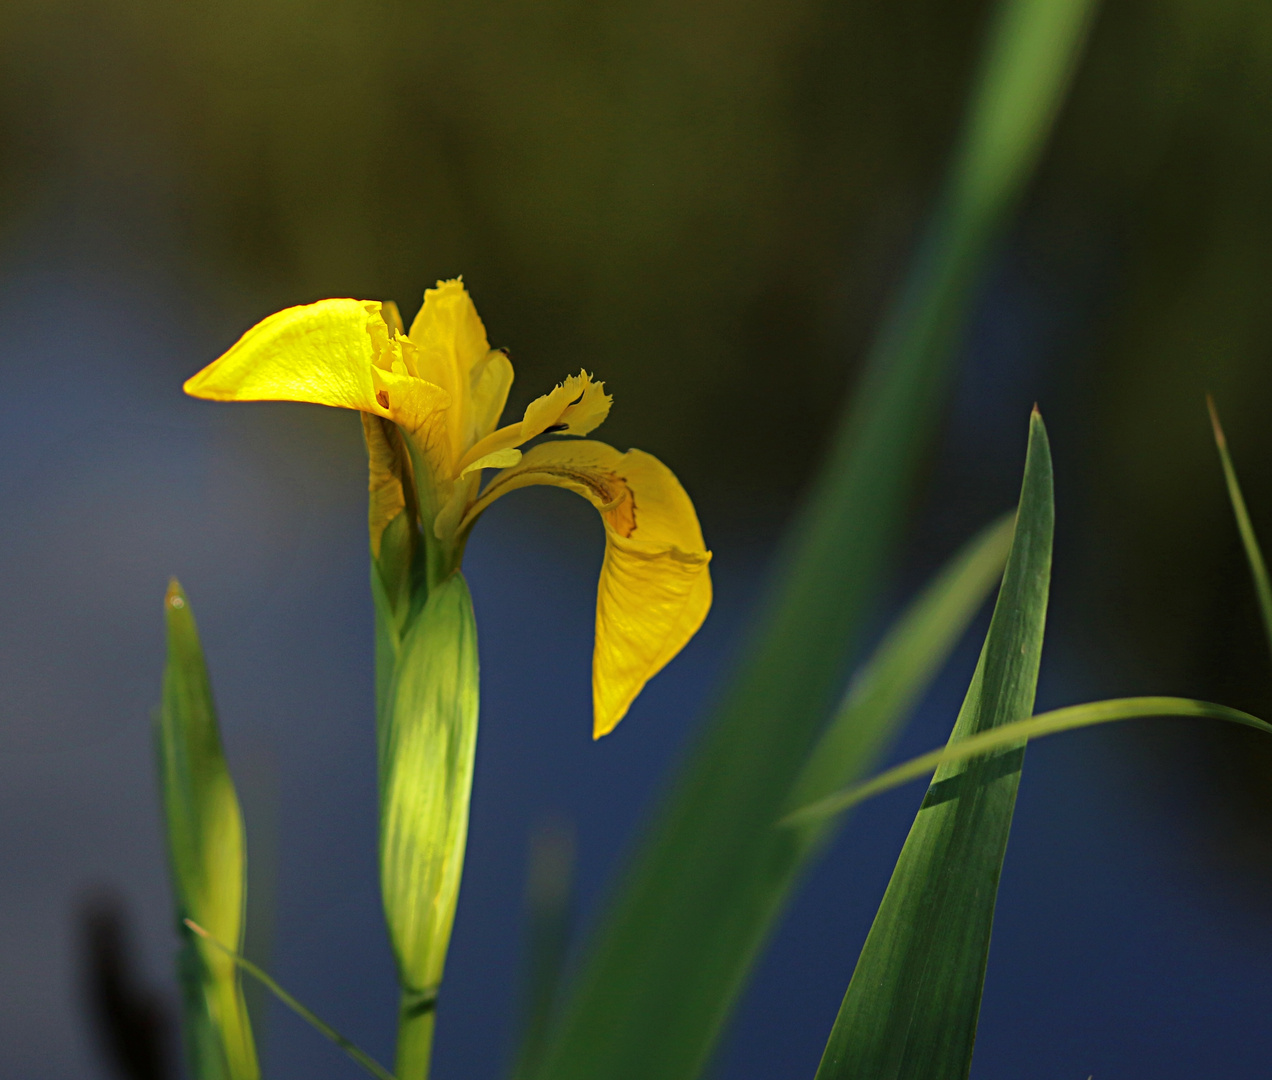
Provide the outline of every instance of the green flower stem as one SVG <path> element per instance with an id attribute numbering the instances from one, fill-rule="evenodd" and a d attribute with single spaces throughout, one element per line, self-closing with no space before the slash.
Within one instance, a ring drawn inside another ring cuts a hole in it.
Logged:
<path id="1" fill-rule="evenodd" d="M 406 990 L 401 997 L 395 1065 L 395 1075 L 402 1080 L 426 1080 L 429 1074 L 436 1013 L 434 1004 L 421 1010 L 418 995 Z"/>

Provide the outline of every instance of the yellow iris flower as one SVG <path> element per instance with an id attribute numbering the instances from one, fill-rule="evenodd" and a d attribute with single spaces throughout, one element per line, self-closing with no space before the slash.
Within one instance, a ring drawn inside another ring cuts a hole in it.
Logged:
<path id="1" fill-rule="evenodd" d="M 433 585 L 458 569 L 467 537 L 479 515 L 500 496 L 527 485 L 545 484 L 575 491 L 600 511 L 606 534 L 605 556 L 599 581 L 593 669 L 594 737 L 609 733 L 622 718 L 645 683 L 678 653 L 701 625 L 711 604 L 710 559 L 692 503 L 673 473 L 654 457 L 635 449 L 624 453 L 596 440 L 545 441 L 522 453 L 520 446 L 541 435 L 586 436 L 607 418 L 612 398 L 584 371 L 529 404 L 520 420 L 498 427 L 514 375 L 508 356 L 489 347 L 486 331 L 462 282 L 454 279 L 429 290 L 408 334 L 393 303 L 334 298 L 277 312 L 251 329 L 227 352 L 184 384 L 192 396 L 223 401 L 288 400 L 348 408 L 361 412 L 370 456 L 370 544 L 377 559 L 387 531 L 402 514 L 415 518 L 428 554 L 428 578 Z M 486 469 L 499 469 L 482 487 Z"/>

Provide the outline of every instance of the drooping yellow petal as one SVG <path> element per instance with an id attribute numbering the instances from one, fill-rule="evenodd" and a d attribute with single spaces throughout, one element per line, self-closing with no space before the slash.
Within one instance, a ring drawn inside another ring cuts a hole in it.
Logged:
<path id="1" fill-rule="evenodd" d="M 593 668 L 594 738 L 606 734 L 616 726 L 646 682 L 678 653 L 702 624 L 711 604 L 709 560 L 693 505 L 672 472 L 656 458 L 635 449 L 624 454 L 601 442 L 545 443 L 528 451 L 519 464 L 496 475 L 461 523 L 460 530 L 468 528 L 488 505 L 507 492 L 538 483 L 562 487 L 582 495 L 600 511 L 606 530 L 606 550 L 598 587 L 596 634 Z"/>
<path id="2" fill-rule="evenodd" d="M 196 397 L 225 401 L 284 400 L 322 404 L 384 414 L 376 405 L 371 374 L 374 360 L 388 338 L 388 328 L 381 315 L 380 302 L 349 299 L 332 299 L 280 311 L 252 327 L 229 351 L 184 383 L 185 392 Z"/>
<path id="3" fill-rule="evenodd" d="M 452 408 L 445 422 L 453 461 L 458 461 L 479 435 L 475 434 L 471 395 L 471 374 L 476 367 L 486 361 L 491 351 L 484 326 L 460 279 L 438 282 L 436 289 L 426 290 L 423 305 L 414 320 L 408 336 L 417 351 L 416 362 L 418 369 L 412 373 L 442 388 L 451 396 Z"/>

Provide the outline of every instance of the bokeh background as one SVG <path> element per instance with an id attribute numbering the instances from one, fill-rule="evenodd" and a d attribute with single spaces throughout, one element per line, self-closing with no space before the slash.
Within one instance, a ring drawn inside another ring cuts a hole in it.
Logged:
<path id="1" fill-rule="evenodd" d="M 395 297 L 408 315 L 434 279 L 463 273 L 495 343 L 508 346 L 518 369 L 512 411 L 581 365 L 605 378 L 617 401 L 604 437 L 658 453 L 694 494 L 715 559 L 718 604 L 704 631 L 601 744 L 589 740 L 588 663 L 600 531 L 588 508 L 555 491 L 503 501 L 482 521 L 467 559 L 482 634 L 483 722 L 466 878 L 440 1017 L 437 1077 L 495 1078 L 510 1060 L 517 1025 L 526 852 L 537 829 L 571 830 L 577 851 L 577 922 L 585 924 L 728 662 L 776 538 L 800 497 L 933 199 L 989 11 L 985 2 L 562 0 L 223 0 L 4 0 L 0 14 L 0 1077 L 111 1077 L 88 1007 L 87 928 L 122 910 L 129 957 L 159 1016 L 175 1014 L 171 922 L 149 738 L 162 661 L 161 598 L 168 574 L 179 574 L 199 615 L 252 842 L 252 942 L 284 985 L 380 1057 L 390 1057 L 395 990 L 375 892 L 371 653 L 360 435 L 355 417 L 298 405 L 221 407 L 182 398 L 179 383 L 271 310 L 327 296 Z M 1030 404 L 1047 416 L 1057 463 L 1057 568 L 1039 706 L 1144 692 L 1197 695 L 1272 716 L 1272 671 L 1205 418 L 1204 392 L 1218 399 L 1257 528 L 1272 540 L 1272 12 L 1257 0 L 1107 0 L 1038 174 L 987 275 L 880 620 L 977 527 L 1014 502 Z M 1157 721 L 1064 737 L 1031 747 L 1002 890 L 974 1073 L 983 1078 L 1266 1076 L 1272 984 L 1272 752 L 1249 732 Z M 790 911 L 713 1067 L 720 1078 L 810 1077 L 921 789 L 909 787 L 860 811 Z M 270 1077 L 355 1076 L 354 1066 L 287 1014 L 268 1007 L 261 1038 Z M 917 753 L 943 741 L 975 659 L 966 643 L 895 751 Z"/>

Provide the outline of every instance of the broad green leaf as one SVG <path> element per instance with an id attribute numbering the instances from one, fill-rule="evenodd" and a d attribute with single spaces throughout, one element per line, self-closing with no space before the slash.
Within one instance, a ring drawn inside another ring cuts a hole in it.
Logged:
<path id="1" fill-rule="evenodd" d="M 817 1073 L 818 1080 L 954 1080 L 969 1073 L 998 884 L 1015 802 L 1025 744 L 1019 739 L 990 754 L 940 766 L 911 829 L 855 969 Z M 1054 514 L 1050 452 L 1041 416 L 1031 416 L 1029 445 L 1014 537 L 997 603 L 975 673 L 951 737 L 952 742 L 1031 716 L 1034 701 L 1048 598 Z"/>
<path id="2" fill-rule="evenodd" d="M 781 824 L 791 827 L 801 827 L 840 813 L 865 801 L 932 772 L 942 765 L 951 764 L 1028 740 L 1105 723 L 1149 717 L 1192 717 L 1218 719 L 1272 734 L 1272 725 L 1240 710 L 1200 700 L 1171 697 L 1138 697 L 1100 701 L 1061 708 L 980 732 L 892 767 L 867 781 L 849 787 L 828 797 L 804 805 L 786 816 Z"/>
<path id="3" fill-rule="evenodd" d="M 905 283 L 871 351 L 859 389 L 833 443 L 827 464 L 782 545 L 777 571 L 735 672 L 593 937 L 536 1075 L 553 1080 L 688 1080 L 701 1070 L 782 905 L 770 884 L 768 835 L 783 810 L 845 677 L 910 498 L 917 461 L 928 441 L 956 348 L 989 253 L 1032 170 L 1076 61 L 1093 0 L 1004 0 L 997 9 L 962 134 L 941 198 Z"/>
<path id="4" fill-rule="evenodd" d="M 185 943 L 178 963 L 184 998 L 186 1039 L 196 1080 L 257 1080 L 259 1072 L 247 1011 L 234 961 L 193 939 L 184 921 L 190 919 L 205 927 L 219 939 L 241 948 L 246 880 L 244 833 L 239 805 L 223 753 L 210 686 L 199 638 L 189 603 L 179 584 L 173 579 L 165 597 L 168 654 L 157 733 L 159 769 L 178 924 Z"/>
<path id="5" fill-rule="evenodd" d="M 1265 561 L 1247 510 L 1213 399 L 1208 396 L 1207 401 L 1215 440 L 1225 477 L 1227 489 L 1253 579 L 1269 648 L 1272 649 L 1272 586 Z"/>

